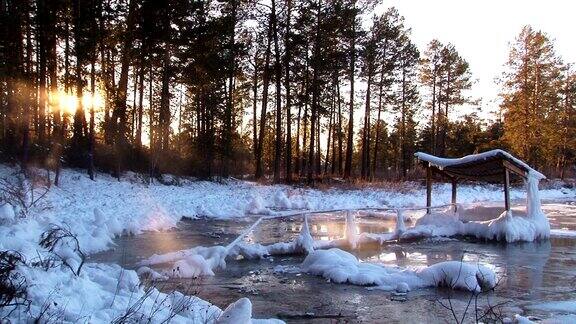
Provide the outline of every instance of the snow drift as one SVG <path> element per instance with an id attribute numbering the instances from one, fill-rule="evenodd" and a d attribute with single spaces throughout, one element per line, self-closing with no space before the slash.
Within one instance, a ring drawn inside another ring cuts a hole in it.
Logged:
<path id="1" fill-rule="evenodd" d="M 492 289 L 496 286 L 496 275 L 490 268 L 484 265 L 469 264 L 457 261 L 442 262 L 423 269 L 412 270 L 361 262 L 353 255 L 345 251 L 335 248 L 327 250 L 319 250 L 308 254 L 301 266 L 303 270 L 311 274 L 322 276 L 336 283 L 348 283 L 358 285 L 374 285 L 385 290 L 394 290 L 401 286 L 403 291 L 413 288 L 418 288 L 439 286 L 476 292 Z"/>

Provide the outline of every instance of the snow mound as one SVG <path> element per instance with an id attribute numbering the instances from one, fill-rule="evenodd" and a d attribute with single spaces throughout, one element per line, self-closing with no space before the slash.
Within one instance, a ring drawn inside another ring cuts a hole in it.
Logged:
<path id="1" fill-rule="evenodd" d="M 172 268 L 172 276 L 179 278 L 194 278 L 206 276 L 214 276 L 214 273 L 208 261 L 202 256 L 197 254 L 188 256 L 184 259 L 176 261 Z"/>
<path id="2" fill-rule="evenodd" d="M 270 209 L 266 207 L 264 201 L 261 197 L 256 195 L 252 197 L 246 208 L 246 212 L 249 214 L 258 215 L 270 215 L 274 213 L 270 210 Z"/>
<path id="3" fill-rule="evenodd" d="M 448 261 L 444 262 L 438 263 L 418 271 L 418 275 L 428 283 L 433 283 L 434 286 L 443 286 L 454 289 L 458 289 L 478 292 L 492 289 L 496 286 L 497 282 L 496 276 L 493 270 L 486 266 L 478 264 L 470 264 L 458 261 Z"/>
<path id="4" fill-rule="evenodd" d="M 420 280 L 413 272 L 406 275 L 401 271 L 372 264 L 359 262 L 355 256 L 345 251 L 335 248 L 327 250 L 321 250 L 315 251 L 307 256 L 301 266 L 302 269 L 310 274 L 319 275 L 336 283 L 349 283 L 357 285 L 368 285 L 387 286 L 395 289 L 398 282 L 405 282 L 409 284 L 421 286 Z"/>
<path id="5" fill-rule="evenodd" d="M 292 208 L 292 204 L 291 202 L 286 195 L 283 190 L 279 190 L 275 192 L 274 199 L 275 205 L 277 208 L 286 209 L 290 209 Z"/>
<path id="6" fill-rule="evenodd" d="M 251 318 L 252 314 L 252 306 L 251 301 L 247 298 L 242 298 L 229 305 L 220 315 L 216 320 L 216 324 L 252 324 Z"/>
<path id="7" fill-rule="evenodd" d="M 225 259 L 228 254 L 228 250 L 224 246 L 202 247 L 201 246 L 188 249 L 159 255 L 155 254 L 147 259 L 141 261 L 138 265 L 147 266 L 173 262 L 171 277 L 184 278 L 193 278 L 205 276 L 214 276 L 213 270 L 218 269 L 226 269 L 226 264 Z"/>
<path id="8" fill-rule="evenodd" d="M 149 280 L 156 281 L 166 280 L 169 278 L 168 277 L 148 267 L 144 266 L 140 267 L 136 271 L 139 277 L 144 278 L 148 278 Z"/>
<path id="9" fill-rule="evenodd" d="M 471 291 L 478 291 L 495 288 L 496 282 L 496 275 L 489 267 L 481 265 L 475 265 L 454 261 L 442 262 L 429 267 L 416 271 L 361 262 L 354 255 L 336 248 L 326 250 L 318 250 L 309 254 L 300 267 L 308 273 L 321 276 L 336 283 L 347 283 L 364 286 L 369 285 L 374 285 L 384 290 L 400 290 L 404 292 L 408 291 L 412 288 L 417 288 L 439 286 L 447 286 L 453 289 L 459 289 Z"/>
<path id="10" fill-rule="evenodd" d="M 3 203 L 5 204 L 0 205 L 0 221 L 13 221 L 16 217 L 16 215 L 14 209 L 11 204 L 7 203 Z"/>
<path id="11" fill-rule="evenodd" d="M 513 216 L 512 211 L 505 211 L 496 219 L 489 221 L 472 221 L 464 223 L 450 215 L 439 213 L 428 214 L 420 219 L 423 221 L 418 220 L 416 226 L 405 231 L 400 237 L 403 239 L 410 239 L 428 237 L 449 237 L 458 235 L 471 236 L 481 239 L 493 240 L 511 242 L 525 241 L 529 242 L 537 240 L 546 239 L 550 237 L 550 230 L 547 221 L 536 220 L 520 216 Z"/>

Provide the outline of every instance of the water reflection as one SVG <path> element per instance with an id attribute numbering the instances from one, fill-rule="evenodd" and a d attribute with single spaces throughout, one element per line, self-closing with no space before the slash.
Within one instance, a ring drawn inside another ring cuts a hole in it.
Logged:
<path id="1" fill-rule="evenodd" d="M 508 244 L 468 240 L 432 239 L 411 243 L 361 244 L 358 249 L 350 251 L 363 261 L 383 264 L 391 266 L 410 267 L 429 266 L 439 262 L 455 260 L 461 260 L 472 263 L 480 262 L 493 265 L 501 280 L 499 287 L 508 297 L 529 300 L 544 299 L 554 295 L 557 291 L 558 283 L 576 276 L 576 253 L 572 252 L 576 244 L 576 240 L 568 239 L 553 239 L 541 242 Z M 294 217 L 280 221 L 265 222 L 253 234 L 250 239 L 263 244 L 292 240 L 300 233 L 302 225 L 302 217 Z M 337 215 L 322 215 L 309 218 L 311 235 L 317 240 L 332 240 L 344 238 L 346 225 L 344 217 Z M 356 216 L 358 233 L 383 233 L 392 232 L 395 228 L 395 220 L 388 218 L 384 219 L 365 214 Z"/>
<path id="2" fill-rule="evenodd" d="M 301 230 L 303 222 L 303 216 L 280 219 L 268 220 L 263 221 L 260 225 L 247 239 L 251 242 L 255 242 L 263 244 L 269 244 L 282 241 L 290 241 L 297 237 Z M 327 214 L 314 215 L 308 219 L 310 232 L 312 236 L 315 240 L 333 240 L 345 238 L 346 224 L 343 212 L 329 215 Z M 394 231 L 396 224 L 395 220 L 381 219 L 370 217 L 357 216 L 357 220 L 356 233 L 388 233 Z"/>

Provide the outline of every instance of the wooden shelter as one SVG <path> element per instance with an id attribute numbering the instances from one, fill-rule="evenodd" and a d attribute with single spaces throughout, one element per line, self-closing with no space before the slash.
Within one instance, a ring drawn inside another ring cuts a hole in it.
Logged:
<path id="1" fill-rule="evenodd" d="M 452 185 L 452 203 L 456 205 L 457 189 L 457 185 L 460 180 L 469 180 L 482 181 L 492 183 L 503 183 L 504 187 L 505 203 L 506 210 L 510 211 L 510 194 L 509 192 L 511 175 L 516 175 L 524 179 L 532 175 L 540 179 L 545 178 L 542 174 L 534 170 L 525 163 L 506 152 L 502 150 L 493 150 L 482 153 L 455 159 L 451 159 L 441 158 L 420 152 L 416 153 L 415 155 L 426 169 L 426 177 L 427 197 L 426 204 L 429 213 L 432 203 L 432 184 L 434 175 L 438 175 L 451 181 Z"/>

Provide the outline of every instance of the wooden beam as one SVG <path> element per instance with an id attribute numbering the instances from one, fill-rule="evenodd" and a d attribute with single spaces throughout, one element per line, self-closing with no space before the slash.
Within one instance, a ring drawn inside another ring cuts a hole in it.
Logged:
<path id="1" fill-rule="evenodd" d="M 510 195 L 509 191 L 510 187 L 509 182 L 510 178 L 510 174 L 508 169 L 506 169 L 504 175 L 504 185 L 505 203 L 505 207 L 506 211 L 510 211 Z"/>
<path id="2" fill-rule="evenodd" d="M 426 197 L 426 201 L 427 213 L 431 213 L 430 208 L 432 204 L 432 171 L 430 166 L 429 165 L 426 169 L 426 192 L 427 196 Z"/>
<path id="3" fill-rule="evenodd" d="M 507 160 L 502 160 L 502 161 L 504 168 L 505 168 L 513 172 L 522 177 L 527 178 L 527 172 Z"/>

